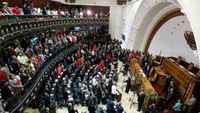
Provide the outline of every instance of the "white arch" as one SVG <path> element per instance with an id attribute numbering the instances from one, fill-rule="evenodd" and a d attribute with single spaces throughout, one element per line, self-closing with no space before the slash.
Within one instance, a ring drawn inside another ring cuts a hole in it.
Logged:
<path id="1" fill-rule="evenodd" d="M 199 60 L 200 58 L 200 33 L 199 31 L 200 27 L 200 23 L 197 21 L 200 20 L 200 7 L 198 6 L 200 3 L 200 1 L 198 0 L 191 0 L 193 1 L 185 0 L 143 0 L 138 9 L 134 19 L 133 28 L 134 28 L 131 32 L 130 36 L 134 32 L 133 37 L 128 37 L 128 41 L 132 41 L 132 45 L 134 49 L 138 49 L 143 50 L 143 48 L 147 39 L 148 36 L 152 29 L 159 17 L 161 17 L 164 13 L 168 13 L 166 12 L 167 7 L 171 7 L 176 6 L 173 8 L 181 8 L 183 12 L 187 17 L 191 25 L 191 27 L 194 33 L 195 39 L 197 46 L 197 50 L 199 54 Z M 163 12 L 163 13 L 160 12 L 164 11 Z"/>

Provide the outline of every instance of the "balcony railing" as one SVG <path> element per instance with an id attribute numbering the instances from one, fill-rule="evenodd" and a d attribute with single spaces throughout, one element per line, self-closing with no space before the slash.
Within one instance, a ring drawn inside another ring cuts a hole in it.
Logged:
<path id="1" fill-rule="evenodd" d="M 62 26 L 68 26 L 87 25 L 108 25 L 108 18 L 71 18 L 63 16 L 60 17 L 56 16 L 37 16 L 33 15 L 35 16 L 8 16 L 2 17 L 4 18 L 0 20 L 0 45 L 7 41 L 12 40 L 18 36 L 22 34 L 24 34 L 32 32 L 36 32 L 51 28 Z"/>

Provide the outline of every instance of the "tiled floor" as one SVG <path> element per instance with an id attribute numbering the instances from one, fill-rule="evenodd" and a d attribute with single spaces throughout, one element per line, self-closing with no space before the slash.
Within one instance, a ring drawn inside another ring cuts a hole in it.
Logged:
<path id="1" fill-rule="evenodd" d="M 129 94 L 125 93 L 125 91 L 122 91 L 124 76 L 120 72 L 121 66 L 122 68 L 122 64 L 123 63 L 119 62 L 118 73 L 119 71 L 119 79 L 117 85 L 118 89 L 122 94 L 122 101 L 121 99 L 122 106 L 123 106 L 126 113 L 141 113 L 137 111 L 137 104 L 133 104 L 131 105 L 130 99 L 132 92 L 129 92 Z M 79 112 L 80 113 L 88 113 L 88 112 L 86 107 L 76 106 L 75 105 L 75 110 L 76 108 Z M 58 110 L 57 108 L 57 113 L 68 113 L 68 112 L 67 108 L 59 108 Z M 26 113 L 40 113 L 36 110 L 37 111 L 29 109 L 28 109 L 27 112 L 23 112 Z M 137 97 L 135 97 L 137 96 L 133 97 L 133 102 L 136 103 L 137 103 Z"/>
<path id="2" fill-rule="evenodd" d="M 118 89 L 122 94 L 122 98 L 121 102 L 123 106 L 126 113 L 141 113 L 137 111 L 137 103 L 136 105 L 137 101 L 137 97 L 136 96 L 134 97 L 132 96 L 132 92 L 129 92 L 129 94 L 125 93 L 124 89 L 122 92 L 122 90 L 124 77 L 121 72 L 120 74 L 119 72 L 119 77 L 117 85 Z M 119 61 L 118 73 L 120 69 L 122 67 L 122 63 L 120 62 Z M 131 104 L 130 99 L 131 95 L 133 99 L 132 103 L 133 102 L 136 104 Z"/>

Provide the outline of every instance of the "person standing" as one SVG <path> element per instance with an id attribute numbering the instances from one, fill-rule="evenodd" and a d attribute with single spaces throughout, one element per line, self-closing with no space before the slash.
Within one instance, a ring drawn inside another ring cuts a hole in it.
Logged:
<path id="1" fill-rule="evenodd" d="M 192 97 L 187 100 L 186 102 L 187 110 L 186 108 L 186 113 L 192 113 L 192 111 L 197 101 L 197 100 L 194 96 L 193 94 Z"/>
<path id="2" fill-rule="evenodd" d="M 124 109 L 121 104 L 122 103 L 118 103 L 116 106 L 116 113 L 123 113 Z"/>
<path id="3" fill-rule="evenodd" d="M 115 100 L 118 94 L 116 83 L 113 83 L 112 87 L 111 88 L 111 92 L 113 100 Z"/>
<path id="4" fill-rule="evenodd" d="M 111 101 L 111 97 L 110 96 L 107 100 L 106 106 L 107 110 L 107 113 L 115 113 L 114 110 L 115 112 L 114 108 L 114 104 L 112 100 Z"/>
<path id="5" fill-rule="evenodd" d="M 182 103 L 180 99 L 179 99 L 172 108 L 175 113 L 181 113 L 182 109 Z"/>
<path id="6" fill-rule="evenodd" d="M 127 84 L 125 92 L 128 93 L 129 93 L 129 91 L 131 87 L 131 77 L 129 76 L 126 82 L 127 82 Z"/>
<path id="7" fill-rule="evenodd" d="M 165 82 L 163 90 L 163 92 L 167 90 L 169 88 L 171 80 L 172 80 L 172 76 L 168 75 L 166 75 Z"/>
<path id="8" fill-rule="evenodd" d="M 139 91 L 138 100 L 138 107 L 137 111 L 141 111 L 144 101 L 145 98 L 145 94 L 142 88 L 140 92 Z"/>
<path id="9" fill-rule="evenodd" d="M 149 113 L 157 113 L 157 107 L 154 101 L 153 103 L 149 105 L 148 110 L 149 108 Z"/>
<path id="10" fill-rule="evenodd" d="M 95 113 L 96 110 L 95 105 L 89 105 L 88 108 L 89 113 Z"/>

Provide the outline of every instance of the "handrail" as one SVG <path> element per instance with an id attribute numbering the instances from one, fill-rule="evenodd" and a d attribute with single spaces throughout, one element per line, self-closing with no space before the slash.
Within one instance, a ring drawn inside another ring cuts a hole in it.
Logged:
<path id="1" fill-rule="evenodd" d="M 90 17 L 74 18 L 66 16 L 50 15 L 25 15 L 15 16 L 11 15 L 7 15 L 5 16 L 0 16 L 3 19 L 0 19 L 0 23 L 1 27 L 3 25 L 8 25 L 15 24 L 19 22 L 23 23 L 27 22 L 40 21 L 45 21 L 58 19 L 57 20 L 72 19 L 86 19 L 84 20 L 93 19 L 107 19 L 108 21 L 108 17 L 100 17 L 98 18 Z"/>
<path id="2" fill-rule="evenodd" d="M 29 21 L 23 21 L 23 23 L 18 21 L 15 21 L 15 23 L 5 23 L 5 25 L 0 25 L 0 45 L 4 44 L 3 43 L 13 39 L 22 34 L 24 34 L 36 31 L 41 31 L 41 29 L 46 29 L 53 28 L 61 26 L 66 26 L 83 25 L 96 25 L 100 24 L 104 25 L 108 25 L 108 19 L 104 18 L 98 18 L 100 19 L 92 18 L 62 18 L 40 19 L 38 17 L 36 22 L 34 19 L 29 19 Z"/>

